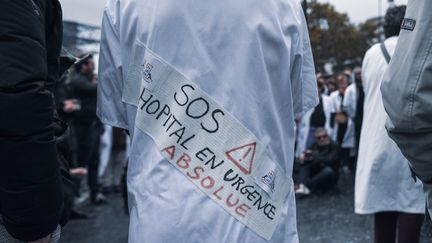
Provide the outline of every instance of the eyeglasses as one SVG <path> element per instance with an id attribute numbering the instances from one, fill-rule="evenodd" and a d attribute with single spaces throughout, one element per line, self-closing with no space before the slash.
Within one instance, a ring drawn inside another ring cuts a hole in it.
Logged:
<path id="1" fill-rule="evenodd" d="M 321 136 L 316 136 L 317 141 L 318 140 L 325 139 L 329 136 L 327 135 L 319 135 Z"/>

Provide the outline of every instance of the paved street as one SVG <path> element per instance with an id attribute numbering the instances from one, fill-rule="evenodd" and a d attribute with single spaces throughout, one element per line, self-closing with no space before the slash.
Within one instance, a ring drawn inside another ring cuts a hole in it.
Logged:
<path id="1" fill-rule="evenodd" d="M 338 189 L 334 192 L 322 195 L 312 195 L 309 197 L 297 200 L 297 211 L 299 236 L 301 243 L 363 243 L 372 242 L 372 228 L 373 220 L 371 216 L 358 216 L 353 213 L 353 180 L 352 175 L 342 175 L 338 185 Z M 122 205 L 122 199 L 120 194 L 109 195 L 110 204 L 104 206 L 92 207 L 85 202 L 82 209 L 92 214 L 92 218 L 87 220 L 71 221 L 66 227 L 63 232 L 61 243 L 118 243 L 127 242 L 128 217 L 124 215 Z M 428 221 L 424 226 L 422 232 L 422 243 L 427 243 L 432 242 L 432 225 Z"/>
<path id="2" fill-rule="evenodd" d="M 129 221 L 128 216 L 125 215 L 123 209 L 123 203 L 121 194 L 117 194 L 113 195 L 108 195 L 109 204 L 95 207 L 90 206 L 88 202 L 83 203 L 80 209 L 90 214 L 90 219 L 82 220 L 73 220 L 68 223 L 62 232 L 62 238 L 60 242 L 61 243 L 123 243 L 127 242 L 128 236 L 128 225 Z"/>
<path id="3" fill-rule="evenodd" d="M 297 213 L 299 237 L 301 243 L 358 243 L 373 242 L 373 217 L 369 215 L 363 216 L 354 214 L 354 175 L 341 175 L 337 189 L 333 192 L 323 195 L 312 195 L 306 198 L 297 200 Z M 425 222 L 422 231 L 421 243 L 432 243 L 432 224 L 429 222 Z"/>

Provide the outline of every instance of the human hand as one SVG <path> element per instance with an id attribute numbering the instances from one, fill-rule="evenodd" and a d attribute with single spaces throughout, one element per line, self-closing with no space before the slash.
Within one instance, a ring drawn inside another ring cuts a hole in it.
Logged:
<path id="1" fill-rule="evenodd" d="M 70 169 L 69 171 L 70 175 L 74 178 L 81 178 L 88 174 L 86 173 L 88 172 L 86 168 L 81 167 L 77 167 L 77 168 Z"/>
<path id="2" fill-rule="evenodd" d="M 96 85 L 98 82 L 98 77 L 95 73 L 92 77 L 92 81 L 91 79 L 92 84 Z"/>
<path id="3" fill-rule="evenodd" d="M 303 153 L 299 156 L 299 160 L 300 164 L 303 164 L 305 159 L 305 153 Z"/>
<path id="4" fill-rule="evenodd" d="M 313 159 L 313 151 L 309 149 L 302 153 L 303 157 L 302 155 L 303 159 L 302 157 L 303 164 L 309 162 Z"/>
<path id="5" fill-rule="evenodd" d="M 77 100 L 75 99 L 68 99 L 70 100 L 65 100 L 63 103 L 64 107 L 63 105 L 63 111 L 67 113 L 75 112 L 73 111 L 79 110 L 79 105 Z"/>

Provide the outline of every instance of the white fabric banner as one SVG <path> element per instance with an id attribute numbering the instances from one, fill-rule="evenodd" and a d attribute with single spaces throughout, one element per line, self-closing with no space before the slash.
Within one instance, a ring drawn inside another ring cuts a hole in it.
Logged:
<path id="1" fill-rule="evenodd" d="M 123 101 L 138 108 L 136 127 L 150 136 L 157 145 L 162 155 L 202 191 L 234 217 L 266 240 L 270 240 L 282 214 L 282 208 L 291 187 L 292 179 L 287 177 L 285 172 L 280 165 L 272 160 L 266 150 L 265 145 L 260 142 L 253 133 L 244 126 L 196 85 L 146 47 L 143 43 L 136 41 L 123 95 Z"/>

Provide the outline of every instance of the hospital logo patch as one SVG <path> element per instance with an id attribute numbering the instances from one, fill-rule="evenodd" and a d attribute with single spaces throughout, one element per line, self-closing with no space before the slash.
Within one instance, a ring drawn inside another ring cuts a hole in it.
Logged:
<path id="1" fill-rule="evenodd" d="M 148 62 L 143 65 L 144 66 L 143 77 L 145 81 L 149 83 L 153 81 L 152 78 L 152 77 L 151 73 L 153 69 L 153 65 L 149 64 L 151 63 L 148 63 Z"/>
<path id="2" fill-rule="evenodd" d="M 415 28 L 416 24 L 416 20 L 408 18 L 407 18 L 403 19 L 403 20 L 401 24 L 401 29 L 404 29 L 409 31 L 413 31 Z"/>
<path id="3" fill-rule="evenodd" d="M 276 175 L 274 171 L 272 170 L 271 169 L 268 173 L 261 178 L 262 183 L 263 183 L 270 188 L 271 191 L 274 192 L 275 184 Z"/>

